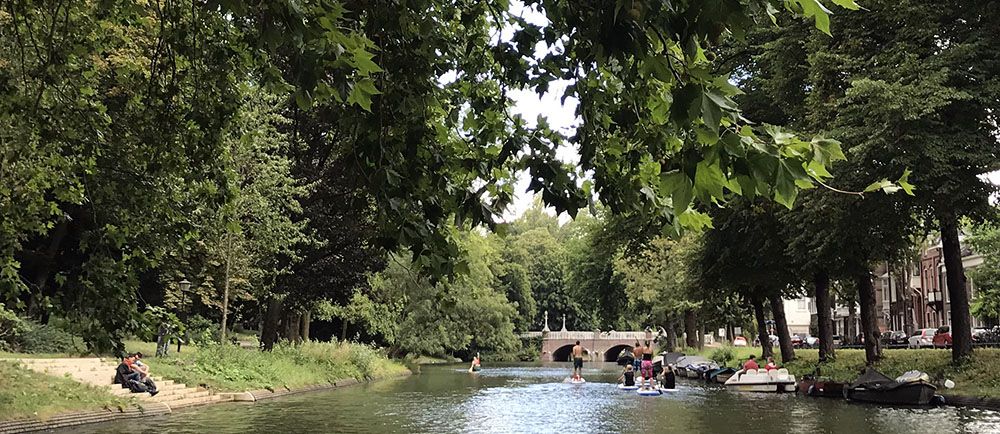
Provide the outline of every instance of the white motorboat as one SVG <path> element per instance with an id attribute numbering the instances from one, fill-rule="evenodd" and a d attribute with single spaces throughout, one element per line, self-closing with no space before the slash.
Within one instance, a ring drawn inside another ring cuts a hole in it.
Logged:
<path id="1" fill-rule="evenodd" d="M 779 393 L 784 392 L 792 393 L 796 391 L 796 381 L 794 376 L 788 373 L 787 369 L 782 368 L 769 371 L 762 369 L 747 372 L 743 370 L 738 371 L 724 383 L 729 389 L 738 391 Z"/>

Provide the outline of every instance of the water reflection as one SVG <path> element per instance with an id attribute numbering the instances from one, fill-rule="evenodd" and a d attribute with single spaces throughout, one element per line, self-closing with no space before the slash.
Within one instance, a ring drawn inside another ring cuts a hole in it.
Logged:
<path id="1" fill-rule="evenodd" d="M 492 366 L 477 374 L 468 374 L 462 366 L 424 367 L 421 375 L 328 392 L 300 395 L 276 401 L 253 404 L 226 404 L 178 412 L 171 416 L 77 428 L 73 432 L 115 433 L 138 432 L 193 433 L 314 433 L 347 432 L 367 433 L 454 432 L 585 432 L 838 433 L 908 433 L 1000 432 L 1000 412 L 947 407 L 926 409 L 891 408 L 852 404 L 837 400 L 808 398 L 794 395 L 736 393 L 694 381 L 679 381 L 679 391 L 655 397 L 643 397 L 616 389 L 617 366 L 602 363 L 583 370 L 588 382 L 582 385 L 563 383 L 569 372 L 567 364 Z"/>

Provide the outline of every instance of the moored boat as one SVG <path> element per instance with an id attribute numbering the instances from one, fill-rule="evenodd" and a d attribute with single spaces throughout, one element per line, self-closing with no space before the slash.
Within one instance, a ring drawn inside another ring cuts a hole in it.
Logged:
<path id="1" fill-rule="evenodd" d="M 746 371 L 742 370 L 738 371 L 724 383 L 729 389 L 737 391 L 781 393 L 786 392 L 794 392 L 796 389 L 796 384 L 795 377 L 788 373 L 787 369 L 782 368 L 769 371 L 763 369 Z"/>
<path id="2" fill-rule="evenodd" d="M 847 384 L 842 382 L 837 382 L 826 379 L 816 378 L 810 375 L 800 380 L 798 384 L 798 391 L 804 395 L 817 397 L 840 398 L 844 398 L 844 389 Z"/>
<path id="3" fill-rule="evenodd" d="M 713 382 L 723 384 L 736 373 L 736 369 L 727 367 L 719 368 L 709 371 L 705 373 L 705 378 L 707 382 Z"/>
<path id="4" fill-rule="evenodd" d="M 894 380 L 869 367 L 858 378 L 844 389 L 843 396 L 848 399 L 854 401 L 894 405 L 929 405 L 935 401 L 936 387 L 929 383 L 926 374 L 912 371 Z"/>

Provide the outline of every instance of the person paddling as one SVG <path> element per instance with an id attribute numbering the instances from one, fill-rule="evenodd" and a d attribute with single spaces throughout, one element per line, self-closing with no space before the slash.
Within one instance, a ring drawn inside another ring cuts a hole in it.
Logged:
<path id="1" fill-rule="evenodd" d="M 633 359 L 632 363 L 634 372 L 639 372 L 641 367 L 641 362 L 643 349 L 638 341 L 636 341 L 632 349 Z"/>
<path id="2" fill-rule="evenodd" d="M 469 372 L 476 372 L 481 370 L 481 362 L 479 353 L 477 353 L 474 357 L 472 361 L 471 365 L 469 369 Z"/>
<path id="3" fill-rule="evenodd" d="M 646 341 L 642 351 L 641 372 L 643 380 L 643 388 L 652 388 L 654 385 L 653 365 L 652 360 L 653 356 L 653 352 L 651 347 L 649 341 Z M 648 387 L 646 383 L 648 379 Z"/>
<path id="4" fill-rule="evenodd" d="M 572 348 L 573 366 L 573 379 L 579 381 L 581 378 L 580 374 L 582 373 L 583 361 L 583 348 L 580 344 L 580 341 L 576 341 L 576 345 Z"/>
<path id="5" fill-rule="evenodd" d="M 619 381 L 626 387 L 635 387 L 635 372 L 633 369 L 632 365 L 626 365 L 621 376 L 619 377 Z"/>

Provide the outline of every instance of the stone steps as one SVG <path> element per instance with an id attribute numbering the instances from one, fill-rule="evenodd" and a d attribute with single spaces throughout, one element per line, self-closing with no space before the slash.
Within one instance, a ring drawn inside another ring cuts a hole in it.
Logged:
<path id="1" fill-rule="evenodd" d="M 133 393 L 117 384 L 113 384 L 115 370 L 118 364 L 116 360 L 97 358 L 78 358 L 76 359 L 23 359 L 17 360 L 25 367 L 32 370 L 54 376 L 69 377 L 79 382 L 107 389 L 113 395 L 126 398 L 130 397 L 138 399 L 141 403 L 150 403 L 165 404 L 171 408 L 179 408 L 219 401 L 221 397 L 199 387 L 191 387 L 155 375 L 151 377 L 157 385 L 159 392 L 155 397 L 145 393 Z"/>

